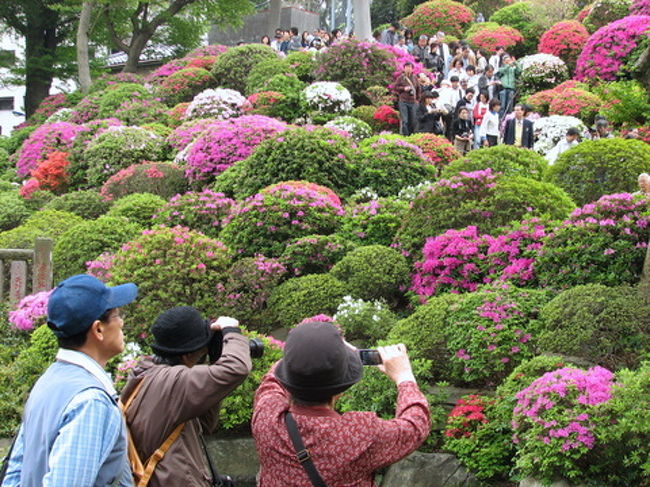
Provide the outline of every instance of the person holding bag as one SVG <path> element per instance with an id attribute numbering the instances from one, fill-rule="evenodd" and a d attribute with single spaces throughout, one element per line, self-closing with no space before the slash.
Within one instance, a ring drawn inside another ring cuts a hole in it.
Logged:
<path id="1" fill-rule="evenodd" d="M 255 395 L 252 430 L 260 460 L 258 487 L 354 486 L 359 487 L 374 487 L 374 471 L 398 461 L 417 449 L 428 436 L 431 426 L 429 407 L 426 398 L 417 386 L 404 345 L 381 346 L 378 351 L 383 364 L 378 367 L 397 385 L 398 395 L 395 419 L 387 420 L 380 419 L 375 412 L 363 411 L 340 414 L 335 411 L 335 403 L 342 393 L 362 378 L 363 368 L 359 351 L 344 341 L 339 331 L 331 322 L 307 322 L 290 330 L 284 349 L 284 357 L 274 365 L 264 377 Z"/>

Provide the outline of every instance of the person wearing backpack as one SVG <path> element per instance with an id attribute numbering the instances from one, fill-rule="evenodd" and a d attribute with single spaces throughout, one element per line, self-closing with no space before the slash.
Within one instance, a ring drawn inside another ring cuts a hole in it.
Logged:
<path id="1" fill-rule="evenodd" d="M 180 306 L 163 312 L 155 321 L 152 327 L 154 357 L 141 360 L 130 375 L 120 398 L 130 433 L 129 456 L 133 470 L 136 487 L 190 486 L 194 487 L 219 485 L 216 473 L 205 448 L 202 435 L 211 433 L 216 429 L 220 402 L 245 380 L 252 368 L 249 340 L 242 335 L 236 319 L 223 317 L 210 325 L 194 307 Z M 218 344 L 223 345 L 220 353 L 213 354 L 212 364 L 202 364 L 214 342 L 215 333 L 219 334 Z"/>
<path id="2" fill-rule="evenodd" d="M 119 309 L 135 300 L 139 288 L 132 284 L 108 287 L 91 275 L 77 275 L 60 282 L 49 297 L 46 321 L 57 337 L 59 348 L 55 361 L 36 382 L 26 404 L 21 427 L 11 450 L 4 478 L 0 477 L 2 487 L 50 487 L 69 486 L 80 487 L 133 486 L 127 455 L 127 432 L 116 399 L 116 393 L 111 380 L 104 370 L 109 359 L 124 351 L 123 321 Z"/>

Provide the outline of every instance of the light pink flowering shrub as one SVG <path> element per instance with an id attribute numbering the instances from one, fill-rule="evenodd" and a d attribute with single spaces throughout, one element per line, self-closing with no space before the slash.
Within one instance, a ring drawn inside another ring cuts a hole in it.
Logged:
<path id="1" fill-rule="evenodd" d="M 598 79 L 608 81 L 616 80 L 620 70 L 623 66 L 626 58 L 637 46 L 643 37 L 650 36 L 650 15 L 631 15 L 600 28 L 590 37 L 578 58 L 575 79 L 582 81 L 594 81 Z"/>
<path id="2" fill-rule="evenodd" d="M 650 0 L 634 0 L 630 7 L 630 15 L 641 15 L 650 16 Z"/>
<path id="3" fill-rule="evenodd" d="M 192 180 L 201 180 L 212 179 L 231 166 L 236 162 L 247 158 L 260 143 L 274 135 L 287 129 L 287 124 L 275 119 L 259 115 L 250 115 L 209 123 L 205 128 L 177 159 L 187 162 L 186 176 Z"/>
<path id="4" fill-rule="evenodd" d="M 39 162 L 44 161 L 49 153 L 57 151 L 69 152 L 75 137 L 81 132 L 86 130 L 83 126 L 65 122 L 56 122 L 56 123 L 40 125 L 24 142 L 19 152 L 16 167 L 18 176 L 26 176 L 38 166 Z"/>
<path id="5" fill-rule="evenodd" d="M 197 119 L 183 122 L 182 124 L 173 130 L 171 134 L 167 138 L 167 143 L 175 150 L 180 152 L 193 142 L 200 134 L 217 121 L 213 119 Z"/>
<path id="6" fill-rule="evenodd" d="M 15 310 L 9 312 L 9 321 L 13 327 L 19 330 L 28 331 L 32 330 L 45 323 L 47 312 L 47 305 L 52 291 L 44 291 L 26 296 L 20 300 Z"/>
<path id="7" fill-rule="evenodd" d="M 335 231 L 344 212 L 340 205 L 335 205 L 328 196 L 307 187 L 297 187 L 293 185 L 278 184 L 246 199 L 235 208 L 232 218 L 226 225 L 221 236 L 228 245 L 239 254 L 248 256 L 260 253 L 270 257 L 279 257 L 284 250 L 287 241 L 300 237 L 313 234 L 327 235 Z"/>
<path id="8" fill-rule="evenodd" d="M 575 481 L 580 481 L 590 476 L 584 466 L 590 463 L 590 455 L 597 445 L 595 431 L 600 426 L 604 426 L 604 419 L 599 405 L 606 403 L 611 399 L 615 376 L 607 369 L 597 366 L 585 371 L 577 368 L 567 367 L 545 374 L 536 380 L 528 387 L 516 394 L 517 402 L 513 412 L 512 426 L 514 431 L 513 440 L 517 445 L 516 464 L 518 470 L 525 476 L 533 476 L 543 481 L 551 481 L 559 476 Z"/>

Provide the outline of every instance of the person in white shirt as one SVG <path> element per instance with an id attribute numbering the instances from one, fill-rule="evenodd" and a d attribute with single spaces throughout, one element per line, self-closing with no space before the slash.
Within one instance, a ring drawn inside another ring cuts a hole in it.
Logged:
<path id="1" fill-rule="evenodd" d="M 489 62 L 489 63 L 494 69 L 496 73 L 501 66 L 502 62 L 502 58 L 505 53 L 505 49 L 500 46 L 496 48 L 496 53 L 490 57 Z"/>
<path id="2" fill-rule="evenodd" d="M 459 80 L 467 78 L 467 74 L 465 68 L 464 68 L 462 59 L 456 58 L 452 63 L 451 69 L 449 71 L 447 77 L 451 82 L 451 77 L 457 77 Z"/>
<path id="3" fill-rule="evenodd" d="M 499 127 L 499 113 L 501 106 L 501 102 L 496 98 L 492 98 L 489 103 L 489 109 L 483 118 L 480 128 L 479 133 L 482 145 L 486 147 L 496 146 L 498 143 L 498 139 L 500 134 Z"/>
<path id="4" fill-rule="evenodd" d="M 480 75 L 476 74 L 476 68 L 470 65 L 466 68 L 467 82 L 467 89 L 472 88 L 478 91 L 478 84 Z"/>
<path id="5" fill-rule="evenodd" d="M 568 129 L 565 138 L 559 141 L 545 156 L 550 165 L 553 165 L 559 156 L 559 155 L 573 147 L 579 144 L 578 138 L 579 132 L 577 128 L 572 127 Z"/>

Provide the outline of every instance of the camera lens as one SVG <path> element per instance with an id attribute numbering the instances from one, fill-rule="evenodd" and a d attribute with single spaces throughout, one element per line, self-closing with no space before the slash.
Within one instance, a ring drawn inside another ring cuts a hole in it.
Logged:
<path id="1" fill-rule="evenodd" d="M 251 358 L 259 358 L 263 356 L 264 352 L 264 344 L 262 340 L 257 338 L 249 339 L 250 354 Z"/>

